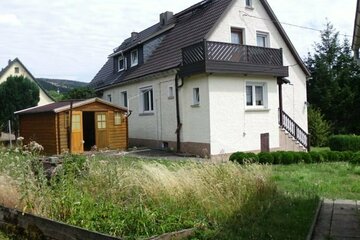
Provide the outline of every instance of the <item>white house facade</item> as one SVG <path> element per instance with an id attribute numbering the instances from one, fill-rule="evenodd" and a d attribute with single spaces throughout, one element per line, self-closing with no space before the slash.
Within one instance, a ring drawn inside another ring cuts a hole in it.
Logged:
<path id="1" fill-rule="evenodd" d="M 266 0 L 206 0 L 174 15 L 170 12 L 161 13 L 159 23 L 139 33 L 135 33 L 110 55 L 107 62 L 90 84 L 106 99 L 123 106 L 129 107 L 132 111 L 129 117 L 129 133 L 130 145 L 142 145 L 158 148 L 167 148 L 203 156 L 214 156 L 242 151 L 304 150 L 308 147 L 306 81 L 309 73 L 268 4 Z"/>

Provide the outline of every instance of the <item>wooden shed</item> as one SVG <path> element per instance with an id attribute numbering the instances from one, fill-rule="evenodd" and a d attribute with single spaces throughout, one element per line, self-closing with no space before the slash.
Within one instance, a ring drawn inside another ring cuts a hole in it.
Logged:
<path id="1" fill-rule="evenodd" d="M 44 147 L 45 154 L 60 154 L 66 151 L 71 151 L 71 153 L 80 153 L 91 150 L 95 146 L 99 149 L 127 149 L 128 145 L 128 126 L 127 109 L 113 104 L 98 98 L 94 98 L 86 100 L 70 101 L 57 102 L 42 106 L 30 108 L 15 112 L 19 117 L 19 124 L 20 136 L 24 137 L 25 143 L 32 141 L 36 141 Z"/>

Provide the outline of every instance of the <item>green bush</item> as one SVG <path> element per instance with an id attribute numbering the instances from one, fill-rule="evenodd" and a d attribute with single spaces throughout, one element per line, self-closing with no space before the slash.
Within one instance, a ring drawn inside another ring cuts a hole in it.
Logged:
<path id="1" fill-rule="evenodd" d="M 236 162 L 240 164 L 251 163 L 258 162 L 258 156 L 254 153 L 249 153 L 239 152 L 235 152 L 237 153 L 233 153 L 230 157 L 229 160 L 233 162 Z"/>
<path id="2" fill-rule="evenodd" d="M 355 152 L 360 151 L 360 136 L 354 135 L 334 135 L 329 138 L 329 146 L 332 151 L 353 151 Z"/>
<path id="3" fill-rule="evenodd" d="M 301 157 L 303 162 L 306 163 L 311 163 L 313 162 L 311 156 L 308 152 L 300 152 Z"/>
<path id="4" fill-rule="evenodd" d="M 285 164 L 286 165 L 294 163 L 294 152 L 283 152 L 282 155 L 282 164 Z"/>
<path id="5" fill-rule="evenodd" d="M 319 152 L 312 152 L 308 153 L 310 154 L 312 161 L 312 162 L 316 163 L 320 163 L 324 161 L 324 159 L 323 155 Z"/>
<path id="6" fill-rule="evenodd" d="M 360 152 L 358 152 L 354 154 L 353 155 L 349 162 L 352 164 L 360 165 Z"/>
<path id="7" fill-rule="evenodd" d="M 331 125 L 329 121 L 325 120 L 324 116 L 318 108 L 310 107 L 308 110 L 309 134 L 310 132 L 310 142 L 311 146 L 319 147 L 328 145 L 327 144 L 328 140 L 331 130 Z"/>
<path id="8" fill-rule="evenodd" d="M 273 164 L 274 162 L 274 158 L 272 154 L 273 153 L 267 152 L 262 152 L 258 154 L 259 163 L 264 164 Z"/>

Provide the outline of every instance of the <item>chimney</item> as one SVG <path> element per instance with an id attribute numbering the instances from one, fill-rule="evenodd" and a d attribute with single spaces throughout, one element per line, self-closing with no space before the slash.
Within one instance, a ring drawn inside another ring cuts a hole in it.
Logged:
<path id="1" fill-rule="evenodd" d="M 12 64 L 11 63 L 11 59 L 8 60 L 8 65 Z"/>
<path id="2" fill-rule="evenodd" d="M 163 26 L 167 25 L 169 21 L 173 18 L 173 12 L 167 11 L 165 12 L 160 14 L 160 25 Z"/>
<path id="3" fill-rule="evenodd" d="M 138 36 L 138 32 L 132 32 L 131 35 L 132 40 L 135 40 Z"/>

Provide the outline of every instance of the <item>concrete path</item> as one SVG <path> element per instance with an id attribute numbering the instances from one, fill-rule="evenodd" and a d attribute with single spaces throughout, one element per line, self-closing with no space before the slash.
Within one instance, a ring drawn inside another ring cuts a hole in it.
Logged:
<path id="1" fill-rule="evenodd" d="M 315 227 L 312 239 L 315 240 L 355 240 L 360 239 L 360 201 L 348 200 L 331 200 L 325 199 L 322 204 L 321 208 Z"/>

